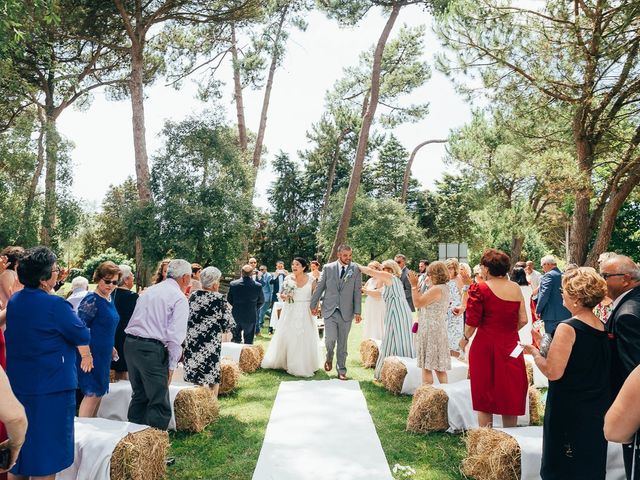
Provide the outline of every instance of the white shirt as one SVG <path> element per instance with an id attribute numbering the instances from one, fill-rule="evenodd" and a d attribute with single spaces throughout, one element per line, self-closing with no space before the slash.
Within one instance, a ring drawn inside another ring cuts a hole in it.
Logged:
<path id="1" fill-rule="evenodd" d="M 74 312 L 78 312 L 78 307 L 82 299 L 89 293 L 87 289 L 82 288 L 80 289 L 75 289 L 72 293 L 66 300 L 72 305 Z"/>
<path id="2" fill-rule="evenodd" d="M 542 274 L 539 272 L 535 270 L 534 269 L 531 273 L 526 275 L 527 279 L 534 290 L 539 287 Z"/>

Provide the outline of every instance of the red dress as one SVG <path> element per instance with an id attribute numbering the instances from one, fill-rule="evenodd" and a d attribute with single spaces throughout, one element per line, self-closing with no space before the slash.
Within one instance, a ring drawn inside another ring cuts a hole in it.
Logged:
<path id="1" fill-rule="evenodd" d="M 525 413 L 528 384 L 523 353 L 513 359 L 510 354 L 519 342 L 518 325 L 520 302 L 504 300 L 495 295 L 486 283 L 481 283 L 470 286 L 466 314 L 466 322 L 469 326 L 478 327 L 469 352 L 469 372 L 473 407 L 475 411 L 508 416 L 519 416 Z"/>

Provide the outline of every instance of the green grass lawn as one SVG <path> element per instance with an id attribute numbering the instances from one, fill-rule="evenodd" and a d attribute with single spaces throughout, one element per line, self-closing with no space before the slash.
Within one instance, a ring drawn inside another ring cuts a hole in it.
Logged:
<path id="1" fill-rule="evenodd" d="M 171 455 L 176 457 L 176 464 L 169 468 L 169 479 L 211 479 L 238 480 L 251 478 L 256 465 L 279 384 L 283 381 L 301 380 L 283 372 L 267 370 L 259 370 L 252 374 L 242 376 L 239 387 L 233 394 L 220 398 L 220 419 L 200 434 L 171 433 Z M 396 464 L 412 466 L 417 472 L 411 479 L 464 479 L 458 468 L 464 455 L 464 447 L 460 435 L 434 434 L 424 435 L 414 434 L 404 431 L 412 396 L 393 396 L 382 387 L 373 383 L 373 370 L 361 368 L 359 357 L 359 346 L 361 339 L 361 326 L 353 325 L 349 340 L 348 377 L 359 381 L 390 467 Z M 329 375 L 321 369 L 311 380 L 323 380 L 335 377 L 335 371 Z M 270 339 L 258 337 L 257 342 L 267 348 Z"/>

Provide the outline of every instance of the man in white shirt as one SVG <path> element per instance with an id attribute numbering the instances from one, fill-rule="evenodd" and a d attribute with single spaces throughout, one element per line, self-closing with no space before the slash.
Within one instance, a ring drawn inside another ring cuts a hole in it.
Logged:
<path id="1" fill-rule="evenodd" d="M 542 276 L 542 274 L 534 269 L 534 262 L 530 260 L 526 262 L 525 271 L 526 277 L 532 289 L 532 298 L 535 300 L 537 296 L 540 285 L 540 281 Z"/>
<path id="2" fill-rule="evenodd" d="M 171 409 L 168 386 L 171 382 L 173 372 L 182 353 L 182 344 L 185 340 L 189 313 L 189 306 L 185 294 L 191 283 L 191 264 L 185 260 L 177 259 L 171 261 L 168 266 L 166 280 L 152 286 L 140 296 L 125 332 L 125 354 L 132 390 L 132 397 L 128 412 L 128 420 L 133 423 L 147 425 L 163 430 L 167 429 L 171 416 Z"/>
<path id="3" fill-rule="evenodd" d="M 82 300 L 88 293 L 88 279 L 82 276 L 76 276 L 72 281 L 71 285 L 72 291 L 67 300 L 72 306 L 74 311 L 77 313 L 79 304 Z"/>

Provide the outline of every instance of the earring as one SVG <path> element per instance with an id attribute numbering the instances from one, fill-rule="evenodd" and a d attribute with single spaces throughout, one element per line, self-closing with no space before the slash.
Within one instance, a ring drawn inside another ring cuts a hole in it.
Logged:
<path id="1" fill-rule="evenodd" d="M 573 306 L 576 307 L 579 305 L 576 303 L 574 303 Z"/>

